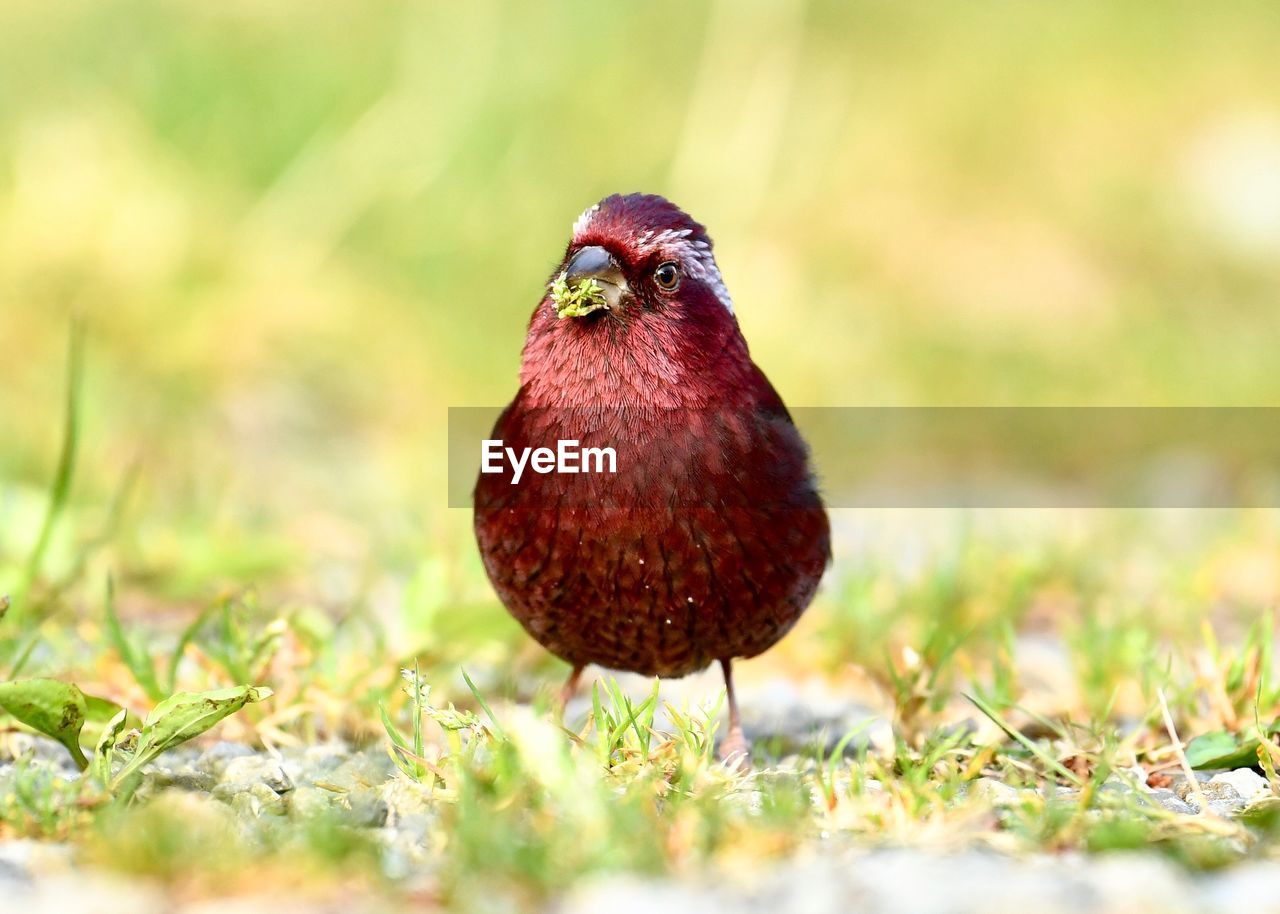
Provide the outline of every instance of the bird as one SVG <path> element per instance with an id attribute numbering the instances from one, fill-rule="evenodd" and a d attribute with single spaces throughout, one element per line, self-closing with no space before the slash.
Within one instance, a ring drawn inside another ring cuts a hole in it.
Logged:
<path id="1" fill-rule="evenodd" d="M 661 195 L 634 193 L 609 196 L 582 212 L 573 225 L 570 241 L 530 319 L 521 359 L 519 391 L 497 419 L 490 437 L 512 458 L 481 469 L 474 491 L 474 530 L 485 570 L 503 605 L 535 640 L 572 667 L 559 697 L 564 708 L 587 665 L 676 679 L 719 663 L 725 681 L 729 726 L 717 753 L 726 763 L 751 764 L 733 681 L 733 661 L 757 656 L 782 639 L 809 606 L 831 559 L 830 528 L 806 444 L 778 393 L 750 355 L 705 227 Z M 557 460 L 570 441 L 581 461 Z M 533 453 L 522 474 L 513 468 L 518 455 Z"/>

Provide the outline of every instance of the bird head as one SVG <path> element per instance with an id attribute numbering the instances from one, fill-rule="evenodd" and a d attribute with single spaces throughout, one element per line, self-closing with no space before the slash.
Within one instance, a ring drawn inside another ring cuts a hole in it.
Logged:
<path id="1" fill-rule="evenodd" d="M 712 252 L 712 243 L 704 228 L 674 204 L 657 195 L 634 194 L 611 196 L 586 210 L 574 224 L 573 235 L 560 268 L 553 279 L 550 300 L 559 317 L 579 317 L 606 310 L 626 319 L 639 319 L 641 313 L 680 310 L 686 313 L 711 306 L 713 312 L 733 313 L 733 307 Z"/>
<path id="2" fill-rule="evenodd" d="M 670 201 L 654 194 L 611 195 L 588 209 L 575 221 L 569 244 L 531 320 L 522 369 L 522 382 L 560 391 L 558 401 L 600 402 L 614 395 L 664 402 L 677 398 L 677 388 L 696 396 L 701 385 L 733 380 L 724 376 L 729 367 L 745 372 L 751 363 L 733 311 L 733 304 L 715 260 L 711 240 L 703 226 Z"/>

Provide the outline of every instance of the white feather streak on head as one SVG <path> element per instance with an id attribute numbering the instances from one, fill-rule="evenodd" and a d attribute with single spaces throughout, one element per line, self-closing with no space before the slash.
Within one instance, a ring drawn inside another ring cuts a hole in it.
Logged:
<path id="1" fill-rule="evenodd" d="M 586 230 L 595 214 L 600 209 L 600 204 L 596 203 L 586 209 L 576 220 L 573 225 L 572 232 L 574 239 Z"/>
<path id="2" fill-rule="evenodd" d="M 696 279 L 707 285 L 730 314 L 734 313 L 733 303 L 714 257 L 710 243 L 702 240 L 694 241 L 687 240 L 693 230 L 685 229 L 668 229 L 643 242 L 642 246 L 647 247 L 668 246 L 680 261 L 685 270 Z"/>

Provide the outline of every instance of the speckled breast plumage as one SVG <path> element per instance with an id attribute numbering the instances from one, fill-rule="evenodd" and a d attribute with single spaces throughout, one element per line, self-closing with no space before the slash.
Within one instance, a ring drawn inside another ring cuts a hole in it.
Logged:
<path id="1" fill-rule="evenodd" d="M 552 415 L 524 409 L 519 396 L 499 420 L 493 436 L 521 446 L 569 437 L 587 446 L 615 445 L 619 459 L 616 475 L 528 475 L 512 486 L 509 473 L 481 474 L 475 492 L 475 529 L 486 569 L 502 601 L 527 631 L 549 650 L 575 665 L 593 664 L 650 675 L 681 677 L 719 659 L 755 656 L 772 646 L 791 628 L 809 604 L 830 557 L 828 520 L 808 469 L 806 447 L 785 413 L 726 412 L 715 416 L 668 413 L 635 418 L 615 410 L 609 422 L 585 423 L 575 414 Z"/>

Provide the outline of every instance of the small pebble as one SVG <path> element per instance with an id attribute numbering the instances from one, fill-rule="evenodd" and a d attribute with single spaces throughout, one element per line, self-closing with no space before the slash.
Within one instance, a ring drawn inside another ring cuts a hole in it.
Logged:
<path id="1" fill-rule="evenodd" d="M 294 789 L 294 784 L 277 760 L 270 757 L 249 756 L 234 758 L 226 763 L 222 770 L 219 786 L 233 790 L 247 788 L 255 784 L 264 784 L 277 794 L 284 794 Z"/>
<path id="2" fill-rule="evenodd" d="M 1184 815 L 1193 815 L 1197 812 L 1196 808 L 1177 796 L 1172 790 L 1165 788 L 1160 788 L 1151 792 L 1150 799 L 1172 812 Z"/>
<path id="3" fill-rule="evenodd" d="M 1023 799 L 1020 791 L 994 778 L 988 777 L 981 777 L 972 783 L 971 790 L 972 795 L 985 799 L 996 806 L 1013 806 L 1019 804 Z"/>
<path id="4" fill-rule="evenodd" d="M 1268 782 L 1256 772 L 1249 768 L 1240 768 L 1232 771 L 1223 772 L 1213 775 L 1209 780 L 1208 784 L 1223 784 L 1229 786 L 1241 798 L 1248 802 L 1262 796 L 1270 795 L 1271 791 Z"/>

